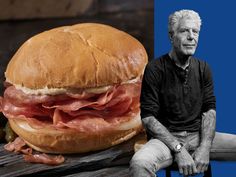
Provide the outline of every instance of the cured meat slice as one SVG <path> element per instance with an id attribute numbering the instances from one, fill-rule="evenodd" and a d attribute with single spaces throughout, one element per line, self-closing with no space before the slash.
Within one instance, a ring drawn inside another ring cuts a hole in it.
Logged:
<path id="1" fill-rule="evenodd" d="M 11 103 L 9 100 L 5 99 L 4 99 L 2 103 L 2 108 L 3 113 L 11 113 L 9 114 L 17 116 L 20 115 L 25 115 L 27 117 L 39 116 L 52 117 L 54 111 L 53 110 L 45 109 L 42 106 L 38 105 L 25 106 L 21 105 L 22 106 L 17 106 Z"/>
<path id="2" fill-rule="evenodd" d="M 87 99 L 94 96 L 95 94 L 83 92 L 79 93 L 74 93 L 76 94 L 70 93 L 66 94 L 52 95 L 41 95 L 27 94 L 20 90 L 15 88 L 14 86 L 11 86 L 7 87 L 4 93 L 4 99 L 7 99 L 11 101 L 9 102 L 14 102 L 14 104 L 19 106 L 26 105 L 32 105 L 42 103 L 48 102 L 46 103 L 52 103 L 56 101 L 60 101 L 69 100 L 73 98 L 76 99 Z"/>
<path id="3" fill-rule="evenodd" d="M 4 145 L 4 149 L 6 149 L 8 151 L 20 153 L 20 152 L 24 154 L 32 154 L 32 148 L 26 147 L 26 144 L 24 140 L 19 137 L 18 137 L 12 142 L 7 143 L 9 144 Z"/>
<path id="4" fill-rule="evenodd" d="M 25 155 L 23 156 L 25 161 L 33 163 L 41 163 L 49 165 L 58 165 L 64 162 L 65 160 L 65 159 L 62 155 L 50 156 L 44 153 L 39 153 L 41 154 L 31 154 Z"/>
<path id="5" fill-rule="evenodd" d="M 10 142 L 3 147 L 8 151 L 19 153 L 23 153 L 24 154 L 23 156 L 25 160 L 25 161 L 33 163 L 41 163 L 51 165 L 58 165 L 64 162 L 65 160 L 63 156 L 61 155 L 50 155 L 50 156 L 44 153 L 41 153 L 33 154 L 32 148 L 29 148 L 26 144 L 24 140 L 19 137 L 18 137 L 12 142 Z"/>
<path id="6" fill-rule="evenodd" d="M 57 95 L 30 95 L 18 90 L 13 86 L 9 86 L 4 93 L 4 98 L 0 102 L 2 105 L 2 111 L 7 118 L 11 119 L 26 119 L 30 125 L 32 125 L 36 128 L 41 128 L 45 126 L 52 126 L 55 128 L 73 128 L 79 131 L 108 129 L 121 121 L 123 122 L 127 121 L 131 114 L 139 112 L 139 100 L 141 85 L 140 81 L 136 83 L 111 86 L 106 92 L 97 94 L 91 93 L 87 93 L 84 91 L 80 93 L 73 93 Z"/>

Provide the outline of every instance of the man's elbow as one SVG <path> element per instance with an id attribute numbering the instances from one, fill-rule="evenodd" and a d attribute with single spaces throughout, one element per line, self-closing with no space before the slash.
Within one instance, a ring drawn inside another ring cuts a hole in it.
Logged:
<path id="1" fill-rule="evenodd" d="M 210 109 L 204 114 L 209 115 L 206 117 L 214 118 L 215 120 L 216 116 L 216 110 L 212 109 Z"/>
<path id="2" fill-rule="evenodd" d="M 153 124 L 156 120 L 154 116 L 146 116 L 148 117 L 144 117 L 140 120 L 142 120 L 142 123 L 143 127 L 147 130 L 148 128 L 149 130 L 151 126 L 152 127 Z"/>

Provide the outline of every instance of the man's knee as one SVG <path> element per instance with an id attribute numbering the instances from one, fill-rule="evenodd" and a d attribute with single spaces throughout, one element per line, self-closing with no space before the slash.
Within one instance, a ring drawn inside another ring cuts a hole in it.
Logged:
<path id="1" fill-rule="evenodd" d="M 148 159 L 137 156 L 134 155 L 130 162 L 130 167 L 131 169 L 141 171 L 139 170 L 151 171 L 149 170 L 153 171 L 156 171 L 156 168 L 157 164 L 152 164 L 150 159 Z"/>

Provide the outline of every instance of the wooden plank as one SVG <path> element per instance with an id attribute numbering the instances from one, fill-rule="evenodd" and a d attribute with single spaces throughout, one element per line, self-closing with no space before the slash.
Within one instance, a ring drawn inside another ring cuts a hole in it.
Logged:
<path id="1" fill-rule="evenodd" d="M 35 176 L 33 177 L 42 176 L 55 176 L 70 175 L 79 173 L 83 172 L 94 171 L 105 168 L 109 167 L 120 166 L 124 166 L 124 165 L 128 166 L 129 161 L 133 154 L 133 147 L 135 142 L 143 138 L 144 134 L 140 134 L 128 141 L 105 150 L 96 152 L 81 154 L 65 155 L 66 161 L 62 164 L 58 166 L 50 166 L 42 164 L 34 164 L 28 163 L 23 161 L 22 155 L 18 154 L 10 153 L 5 151 L 1 143 L 0 148 L 2 155 L 0 161 L 0 175 L 1 177 L 26 176 Z M 104 172 L 102 171 L 98 171 L 98 174 Z M 113 169 L 107 169 L 109 172 Z"/>

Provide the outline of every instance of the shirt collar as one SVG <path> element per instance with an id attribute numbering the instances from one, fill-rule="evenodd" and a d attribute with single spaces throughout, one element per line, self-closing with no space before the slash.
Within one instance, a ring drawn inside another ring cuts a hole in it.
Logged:
<path id="1" fill-rule="evenodd" d="M 177 62 L 173 61 L 175 60 L 171 58 L 169 54 L 166 54 L 169 56 L 167 57 L 172 64 L 179 70 L 182 71 L 187 71 L 188 72 L 190 68 L 192 59 L 192 58 L 190 55 L 189 62 L 186 68 L 184 69 L 175 63 Z"/>

